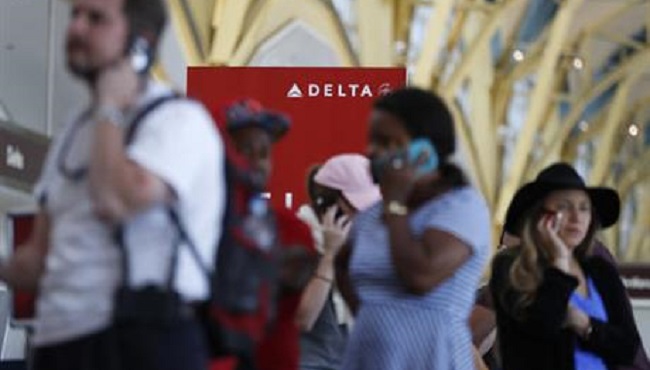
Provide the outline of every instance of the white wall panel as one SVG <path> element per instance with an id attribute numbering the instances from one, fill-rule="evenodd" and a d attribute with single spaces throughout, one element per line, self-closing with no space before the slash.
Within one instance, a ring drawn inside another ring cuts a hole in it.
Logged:
<path id="1" fill-rule="evenodd" d="M 49 2 L 41 0 L 1 0 L 0 5 L 0 98 L 7 107 L 14 119 L 29 128 L 41 132 L 45 132 L 47 122 L 48 46 L 49 14 Z"/>

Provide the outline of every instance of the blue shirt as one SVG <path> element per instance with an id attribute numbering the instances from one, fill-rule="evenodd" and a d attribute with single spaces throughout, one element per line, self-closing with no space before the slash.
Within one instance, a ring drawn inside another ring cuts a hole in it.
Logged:
<path id="1" fill-rule="evenodd" d="M 587 276 L 588 296 L 584 297 L 577 292 L 577 290 L 573 292 L 570 298 L 570 303 L 575 307 L 579 309 L 591 317 L 607 323 L 608 317 L 602 299 L 591 278 Z M 581 348 L 578 343 L 575 352 L 575 370 L 607 370 L 607 367 L 601 357 L 594 353 Z"/>

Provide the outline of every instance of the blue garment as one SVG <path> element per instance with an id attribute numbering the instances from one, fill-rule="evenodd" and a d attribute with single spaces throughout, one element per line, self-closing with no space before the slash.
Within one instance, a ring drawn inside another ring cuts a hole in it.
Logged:
<path id="1" fill-rule="evenodd" d="M 608 322 L 608 317 L 602 299 L 591 278 L 587 276 L 588 296 L 584 297 L 579 294 L 577 290 L 573 292 L 570 298 L 570 303 L 575 307 L 581 310 L 589 316 L 600 320 L 604 322 Z M 575 370 L 608 370 L 602 358 L 592 352 L 584 350 L 578 343 L 575 352 Z"/>
<path id="2" fill-rule="evenodd" d="M 350 275 L 359 295 L 361 306 L 347 347 L 342 370 L 474 370 L 471 339 L 468 321 L 478 284 L 490 251 L 490 221 L 487 205 L 479 193 L 471 187 L 463 187 L 444 194 L 429 201 L 409 215 L 409 223 L 415 236 L 420 237 L 428 229 L 438 229 L 452 234 L 471 247 L 472 254 L 456 273 L 427 294 L 420 296 L 409 294 L 404 288 L 397 276 L 391 258 L 388 232 L 382 221 L 383 204 L 378 204 L 358 215 L 355 220 Z"/>

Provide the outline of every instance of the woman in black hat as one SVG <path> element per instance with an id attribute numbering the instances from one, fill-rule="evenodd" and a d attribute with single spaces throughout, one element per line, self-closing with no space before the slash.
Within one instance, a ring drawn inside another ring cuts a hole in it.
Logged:
<path id="1" fill-rule="evenodd" d="M 582 179 L 570 165 L 558 163 L 545 168 L 533 182 L 526 184 L 516 193 L 507 213 L 505 230 L 521 239 L 519 246 L 505 249 L 494 258 L 490 285 L 495 304 L 503 369 L 577 369 L 604 370 L 632 363 L 640 341 L 633 316 L 625 307 L 626 293 L 615 267 L 603 259 L 591 254 L 596 232 L 617 222 L 620 208 L 620 199 L 613 189 L 587 187 Z"/>

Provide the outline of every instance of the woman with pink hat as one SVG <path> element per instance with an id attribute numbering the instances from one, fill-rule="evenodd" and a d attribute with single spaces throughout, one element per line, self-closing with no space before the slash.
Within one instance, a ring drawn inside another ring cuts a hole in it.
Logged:
<path id="1" fill-rule="evenodd" d="M 331 158 L 320 167 L 312 171 L 308 180 L 308 191 L 312 205 L 300 207 L 299 217 L 310 224 L 322 256 L 318 267 L 303 295 L 296 319 L 303 330 L 301 340 L 301 370 L 334 370 L 340 367 L 347 339 L 351 316 L 336 286 L 334 260 L 346 240 L 350 227 L 350 221 L 357 212 L 364 210 L 381 199 L 379 188 L 372 181 L 368 158 L 358 154 L 341 154 Z"/>

